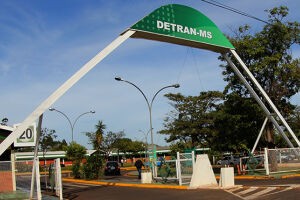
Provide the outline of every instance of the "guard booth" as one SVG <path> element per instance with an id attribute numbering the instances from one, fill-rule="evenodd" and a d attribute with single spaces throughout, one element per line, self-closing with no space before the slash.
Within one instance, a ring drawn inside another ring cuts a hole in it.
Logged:
<path id="1" fill-rule="evenodd" d="M 17 148 L 24 147 L 34 146 L 36 138 L 36 126 L 33 122 L 19 137 L 15 139 L 13 143 L 8 147 L 0 157 L 0 176 L 3 181 L 0 185 L 0 192 L 6 191 L 7 192 L 12 191 L 16 191 L 17 187 L 18 187 L 18 183 L 26 183 L 22 180 L 27 178 L 22 176 L 17 172 L 29 173 L 32 171 L 33 161 L 25 162 L 15 161 L 15 153 L 14 153 Z M 11 133 L 21 124 L 14 124 L 13 127 L 8 126 L 4 125 L 0 125 L 0 145 L 5 139 L 11 135 Z M 30 185 L 30 178 L 29 182 L 24 185 Z"/>
<path id="2" fill-rule="evenodd" d="M 4 180 L 5 184 L 0 184 L 0 192 L 7 191 L 13 191 L 17 188 L 13 187 L 15 186 L 15 179 L 14 174 L 12 170 L 11 155 L 13 155 L 13 145 L 11 145 L 0 157 L 0 174 L 1 180 Z M 4 139 L 13 131 L 13 128 L 8 126 L 0 125 L 0 145 Z"/>

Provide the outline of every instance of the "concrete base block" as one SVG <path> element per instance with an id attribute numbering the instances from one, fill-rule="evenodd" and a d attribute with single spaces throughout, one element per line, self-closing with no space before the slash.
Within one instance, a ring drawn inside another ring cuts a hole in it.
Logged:
<path id="1" fill-rule="evenodd" d="M 152 173 L 150 172 L 142 172 L 141 175 L 141 183 L 146 184 L 152 183 Z"/>
<path id="2" fill-rule="evenodd" d="M 201 155 L 197 155 L 197 157 L 193 172 L 192 177 L 190 184 L 189 189 L 204 188 L 213 188 L 218 186 L 214 173 L 207 154 L 203 154 Z"/>
<path id="3" fill-rule="evenodd" d="M 225 188 L 234 187 L 235 183 L 234 185 L 234 169 L 233 167 L 229 167 L 227 168 L 221 168 L 221 171 L 219 183 L 219 187 Z"/>

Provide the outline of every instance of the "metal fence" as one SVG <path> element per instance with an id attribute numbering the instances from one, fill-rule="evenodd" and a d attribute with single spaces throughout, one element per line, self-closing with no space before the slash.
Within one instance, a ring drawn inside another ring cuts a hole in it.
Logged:
<path id="1" fill-rule="evenodd" d="M 157 170 L 155 179 L 160 180 L 164 181 L 162 182 L 176 181 L 178 180 L 177 171 L 177 161 L 175 160 L 168 160 L 162 159 L 160 160 L 155 161 L 156 170 L 156 172 Z"/>
<path id="2" fill-rule="evenodd" d="M 193 173 L 193 170 L 195 162 L 195 155 L 193 150 L 191 153 L 181 153 L 177 152 L 177 159 L 169 160 L 162 159 L 160 160 L 155 161 L 155 174 L 154 179 L 158 180 L 162 180 L 163 182 L 176 181 L 179 185 L 188 184 L 189 184 Z"/>
<path id="3" fill-rule="evenodd" d="M 191 153 L 181 153 L 177 152 L 177 173 L 179 185 L 188 184 L 190 183 L 192 177 L 195 161 L 195 155 L 193 150 Z"/>
<path id="4" fill-rule="evenodd" d="M 259 154 L 253 155 L 255 154 L 251 154 L 248 156 L 246 156 L 239 158 L 238 165 L 236 165 L 238 169 L 237 170 L 239 175 L 248 173 L 252 174 L 257 173 L 265 174 L 266 169 L 265 160 L 265 154 Z"/>
<path id="5" fill-rule="evenodd" d="M 8 192 L 19 191 L 26 193 L 26 197 L 28 197 L 29 198 L 31 186 L 32 171 L 33 161 L 0 161 L 0 191 L 4 191 Z M 33 198 L 36 199 L 36 188 L 34 192 Z"/>
<path id="6" fill-rule="evenodd" d="M 56 195 L 62 199 L 62 187 L 61 174 L 60 159 L 55 159 L 54 165 L 53 163 L 50 168 L 51 173 L 48 172 L 49 168 L 45 168 L 40 174 L 39 166 L 39 162 L 38 157 L 36 161 L 37 164 L 35 168 L 36 172 L 36 176 L 32 179 L 33 168 L 34 164 L 33 160 L 21 161 L 0 161 L 0 192 L 10 193 L 19 192 L 23 194 L 22 198 L 27 199 L 31 198 L 32 199 L 42 199 L 41 192 L 41 188 L 45 190 L 51 189 L 56 191 Z"/>
<path id="7" fill-rule="evenodd" d="M 265 149 L 265 151 L 267 155 L 267 160 L 266 167 L 267 165 L 267 170 L 266 175 L 272 174 L 279 173 L 291 172 L 300 171 L 300 148 L 279 148 L 277 149 Z"/>
<path id="8" fill-rule="evenodd" d="M 16 180 L 16 186 L 17 190 L 19 190 L 27 192 L 29 195 L 31 188 L 32 173 L 33 165 L 33 161 L 15 161 Z M 36 189 L 35 187 L 34 197 L 36 197 Z"/>

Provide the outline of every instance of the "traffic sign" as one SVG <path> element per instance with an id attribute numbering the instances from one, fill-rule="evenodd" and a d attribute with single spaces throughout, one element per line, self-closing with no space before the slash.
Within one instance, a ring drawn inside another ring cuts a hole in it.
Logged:
<path id="1" fill-rule="evenodd" d="M 26 147 L 35 146 L 36 136 L 36 124 L 34 123 L 31 125 L 24 131 L 23 132 L 20 137 L 15 140 L 14 145 L 16 147 Z M 20 124 L 14 124 L 13 126 L 15 130 Z"/>

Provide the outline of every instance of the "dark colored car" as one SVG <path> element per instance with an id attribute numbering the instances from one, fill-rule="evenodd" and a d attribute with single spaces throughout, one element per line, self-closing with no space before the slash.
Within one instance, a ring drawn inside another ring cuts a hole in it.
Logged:
<path id="1" fill-rule="evenodd" d="M 120 168 L 118 164 L 118 162 L 114 161 L 109 161 L 105 164 L 105 168 L 104 173 L 106 176 L 109 175 L 120 175 Z"/>

